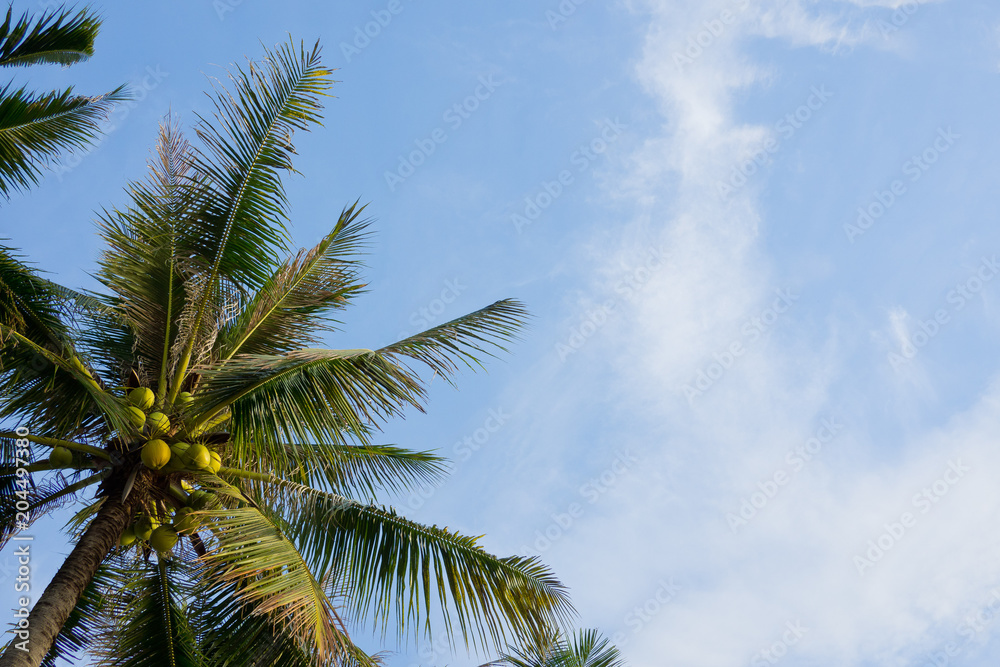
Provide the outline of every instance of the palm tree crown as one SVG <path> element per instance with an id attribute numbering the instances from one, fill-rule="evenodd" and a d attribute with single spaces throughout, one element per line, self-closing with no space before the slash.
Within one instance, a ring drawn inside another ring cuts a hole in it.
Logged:
<path id="1" fill-rule="evenodd" d="M 129 185 L 129 205 L 103 211 L 98 225 L 106 246 L 96 275 L 105 291 L 80 293 L 44 280 L 9 248 L 0 248 L 0 420 L 21 430 L 2 434 L 0 545 L 27 526 L 15 510 L 19 499 L 32 519 L 75 498 L 83 504 L 69 527 L 77 545 L 33 610 L 31 656 L 9 648 L 0 665 L 35 664 L 87 648 L 107 665 L 369 665 L 378 661 L 353 645 L 346 629 L 354 623 L 411 636 L 442 627 L 450 636 L 487 651 L 556 626 L 572 612 L 565 589 L 546 567 L 533 558 L 491 556 L 476 539 L 440 527 L 417 524 L 369 500 L 382 490 L 396 490 L 441 476 L 444 461 L 433 454 L 375 443 L 380 423 L 426 401 L 425 381 L 410 363 L 446 378 L 511 340 L 526 315 L 520 304 L 509 299 L 380 349 L 318 349 L 323 336 L 336 331 L 339 314 L 363 289 L 358 258 L 367 236 L 362 206 L 347 206 L 315 248 L 292 252 L 287 202 L 280 175 L 292 170 L 293 134 L 317 125 L 332 73 L 320 61 L 320 48 L 288 43 L 231 72 L 228 87 L 216 86 L 213 114 L 196 124 L 197 146 L 187 142 L 174 121 L 164 123 L 148 179 Z M 18 442 L 31 448 L 30 481 L 18 476 Z"/>

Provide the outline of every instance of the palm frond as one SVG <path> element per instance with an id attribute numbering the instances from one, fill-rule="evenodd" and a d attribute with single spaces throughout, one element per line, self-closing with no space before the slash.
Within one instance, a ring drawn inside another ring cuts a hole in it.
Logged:
<path id="1" fill-rule="evenodd" d="M 201 581 L 195 593 L 191 614 L 193 620 L 198 626 L 204 652 L 209 663 L 215 667 L 269 667 L 276 664 L 285 667 L 379 667 L 384 664 L 381 655 L 370 656 L 350 642 L 349 636 L 342 636 L 346 645 L 340 654 L 321 660 L 311 652 L 309 644 L 290 632 L 281 621 L 273 615 L 255 613 L 252 605 L 239 596 L 239 587 L 231 583 L 222 584 L 206 579 Z"/>
<path id="2" fill-rule="evenodd" d="M 184 565 L 179 560 L 157 560 L 156 564 L 133 562 L 134 571 L 120 573 L 126 581 L 105 611 L 111 625 L 97 652 L 101 665 L 120 667 L 207 667 L 182 602 L 189 596 Z"/>
<path id="3" fill-rule="evenodd" d="M 429 451 L 414 451 L 390 445 L 331 443 L 314 444 L 287 444 L 283 446 L 288 458 L 282 462 L 260 461 L 259 469 L 269 468 L 274 472 L 281 471 L 286 478 L 309 485 L 325 485 L 335 493 L 351 497 L 361 496 L 374 499 L 382 489 L 397 493 L 423 485 L 435 485 L 448 473 L 447 460 Z M 289 468 L 282 471 L 280 464 Z"/>
<path id="4" fill-rule="evenodd" d="M 103 473 L 89 475 L 72 483 L 61 475 L 49 475 L 45 483 L 39 486 L 31 485 L 31 490 L 26 494 L 15 496 L 17 500 L 24 500 L 27 504 L 27 509 L 22 512 L 14 498 L 0 506 L 0 550 L 17 533 L 30 527 L 35 521 L 72 501 L 75 493 L 102 481 L 107 475 Z M 5 468 L 0 471 L 0 497 L 11 496 L 10 491 L 17 478 L 16 469 Z"/>
<path id="5" fill-rule="evenodd" d="M 295 540 L 313 570 L 337 583 L 357 619 L 372 617 L 385 630 L 394 625 L 401 635 L 406 632 L 431 631 L 430 614 L 440 613 L 450 638 L 455 636 L 451 621 L 454 617 L 465 643 L 499 651 L 509 639 L 528 636 L 567 619 L 573 612 L 564 587 L 536 558 L 513 557 L 501 558 L 488 554 L 474 537 L 464 536 L 446 528 L 430 527 L 407 520 L 390 509 L 361 504 L 346 498 L 264 475 L 256 475 L 255 493 L 270 505 L 279 507 L 288 524 L 288 535 Z"/>
<path id="6" fill-rule="evenodd" d="M 335 227 L 322 241 L 309 251 L 303 250 L 280 266 L 240 315 L 220 336 L 218 356 L 227 360 L 238 354 L 278 354 L 317 343 L 317 334 L 330 328 L 324 326 L 324 317 L 331 311 L 342 308 L 364 288 L 358 280 L 358 263 L 355 257 L 364 243 L 366 222 L 357 220 L 363 209 L 355 204 L 342 211 Z"/>
<path id="7" fill-rule="evenodd" d="M 195 221 L 190 250 L 193 257 L 201 258 L 210 267 L 198 309 L 194 316 L 193 332 L 183 348 L 167 402 L 172 403 L 190 364 L 196 336 L 209 303 L 217 299 L 221 276 L 238 285 L 257 289 L 265 284 L 279 264 L 278 254 L 287 254 L 287 202 L 280 171 L 293 171 L 291 138 L 295 130 L 306 130 L 319 121 L 319 98 L 328 94 L 331 71 L 321 64 L 318 42 L 310 52 L 289 42 L 268 53 L 261 63 L 249 62 L 245 69 L 238 67 L 230 75 L 233 91 L 219 87 L 214 100 L 214 122 L 201 116 L 196 132 L 205 148 L 194 153 L 192 168 L 194 180 L 203 185 L 201 213 Z"/>
<path id="8" fill-rule="evenodd" d="M 71 88 L 64 91 L 35 94 L 24 88 L 12 89 L 12 83 L 0 88 L 0 193 L 8 196 L 13 191 L 27 188 L 38 181 L 46 163 L 64 151 L 86 147 L 98 135 L 100 122 L 107 118 L 114 104 L 128 99 L 123 86 L 103 95 L 91 97 L 75 95 Z"/>
<path id="9" fill-rule="evenodd" d="M 151 162 L 149 177 L 145 182 L 132 183 L 129 189 L 133 204 L 129 209 L 104 213 L 100 221 L 100 233 L 107 245 L 99 261 L 98 279 L 114 294 L 116 304 L 134 342 L 132 358 L 123 360 L 139 372 L 149 373 L 152 385 L 157 381 L 165 387 L 169 353 L 179 329 L 179 314 L 184 310 L 187 291 L 184 280 L 199 269 L 184 258 L 183 239 L 192 217 L 196 215 L 192 191 L 187 182 L 191 148 L 174 122 L 163 122 L 160 127 L 155 161 Z"/>
<path id="10" fill-rule="evenodd" d="M 55 345 L 61 348 L 68 341 L 68 329 L 60 316 L 59 310 L 53 302 L 58 299 L 58 286 L 40 277 L 37 272 L 22 262 L 10 247 L 0 245 L 0 325 L 4 325 L 38 343 Z"/>
<path id="11" fill-rule="evenodd" d="M 0 27 L 0 66 L 25 66 L 41 63 L 50 63 L 69 65 L 82 61 L 93 55 L 93 47 L 101 22 L 98 15 L 86 9 L 75 12 L 65 8 L 42 15 L 33 25 L 28 12 L 15 21 L 12 8 L 8 8 L 5 21 Z"/>
<path id="12" fill-rule="evenodd" d="M 618 649 L 614 646 L 596 630 L 580 630 L 566 638 L 560 630 L 550 629 L 541 633 L 522 647 L 513 647 L 510 653 L 504 654 L 500 659 L 481 667 L 622 667 L 626 664 Z"/>
<path id="13" fill-rule="evenodd" d="M 503 343 L 515 339 L 518 331 L 529 317 L 526 309 L 517 300 L 505 299 L 484 308 L 382 348 L 378 351 L 384 355 L 410 358 L 424 363 L 445 379 L 457 371 L 460 363 L 474 369 L 482 365 L 476 353 L 484 353 L 494 357 L 489 348 L 504 351 Z"/>
<path id="14" fill-rule="evenodd" d="M 343 443 L 348 433 L 365 442 L 369 425 L 401 412 L 405 404 L 420 408 L 424 389 L 404 368 L 395 365 L 371 350 L 300 350 L 284 355 L 246 355 L 204 370 L 192 413 L 203 415 L 198 423 L 203 424 L 226 408 L 231 409 L 231 455 L 239 468 L 254 469 L 263 447 L 269 460 L 280 461 L 289 456 L 281 443 L 317 441 Z"/>
<path id="15" fill-rule="evenodd" d="M 97 571 L 83 592 L 78 602 L 58 634 L 52 647 L 42 663 L 42 667 L 56 667 L 60 664 L 78 664 L 81 660 L 80 654 L 91 649 L 97 636 L 107 624 L 108 602 L 107 593 L 121 584 L 120 573 L 104 563 Z"/>
<path id="16" fill-rule="evenodd" d="M 255 614 L 269 614 L 280 620 L 286 630 L 322 659 L 342 655 L 347 644 L 341 621 L 326 594 L 293 544 L 265 510 L 249 506 L 236 508 L 204 511 L 199 514 L 208 517 L 215 546 L 202 560 L 205 568 L 204 575 L 218 582 L 235 584 L 237 597 L 247 603 Z"/>

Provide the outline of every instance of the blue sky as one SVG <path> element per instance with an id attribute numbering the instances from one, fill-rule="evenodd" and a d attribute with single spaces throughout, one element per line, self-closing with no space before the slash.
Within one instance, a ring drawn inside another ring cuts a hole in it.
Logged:
<path id="1" fill-rule="evenodd" d="M 538 553 L 571 587 L 582 627 L 598 627 L 618 642 L 632 665 L 733 666 L 995 665 L 1000 654 L 1000 538 L 998 334 L 1000 334 L 999 136 L 995 130 L 1000 68 L 1000 8 L 984 1 L 653 0 L 474 3 L 368 2 L 342 6 L 204 0 L 196 3 L 108 3 L 95 58 L 75 68 L 16 72 L 38 88 L 71 84 L 94 93 L 131 81 L 142 98 L 114 115 L 106 139 L 4 206 L 1 234 L 66 285 L 89 287 L 99 247 L 92 222 L 96 209 L 124 202 L 123 184 L 141 176 L 161 118 L 170 109 L 189 125 L 206 106 L 206 76 L 287 36 L 321 42 L 338 81 L 322 129 L 296 138 L 300 176 L 288 180 L 295 239 L 305 247 L 327 232 L 343 205 L 368 201 L 376 235 L 368 261 L 371 286 L 330 346 L 371 348 L 507 296 L 524 300 L 536 318 L 512 354 L 431 393 L 428 412 L 387 426 L 384 440 L 453 456 L 457 472 L 437 488 L 386 500 L 414 519 L 480 534 L 495 554 Z M 481 662 L 422 641 L 399 648 L 390 665 L 473 665 Z M 49 548 L 37 560 L 37 578 L 47 579 L 67 550 L 54 521 L 36 526 Z M 47 3 L 14 2 L 15 10 L 42 9 Z"/>

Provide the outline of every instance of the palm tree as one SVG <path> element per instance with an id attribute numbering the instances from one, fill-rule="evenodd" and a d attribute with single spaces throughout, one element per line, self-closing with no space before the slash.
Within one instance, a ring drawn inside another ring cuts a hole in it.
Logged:
<path id="1" fill-rule="evenodd" d="M 625 663 L 618 649 L 614 646 L 596 630 L 581 630 L 567 638 L 560 630 L 547 630 L 523 648 L 512 648 L 510 654 L 504 654 L 501 658 L 481 667 L 624 667 Z"/>
<path id="2" fill-rule="evenodd" d="M 35 93 L 24 87 L 14 88 L 12 82 L 0 87 L 0 195 L 9 196 L 13 191 L 24 189 L 37 182 L 46 163 L 67 149 L 83 148 L 99 134 L 99 122 L 107 117 L 115 103 L 128 99 L 122 86 L 106 94 L 91 97 L 74 94 L 72 87 L 60 92 Z M 88 59 L 93 53 L 93 47 L 101 22 L 96 14 L 87 9 L 77 11 L 61 9 L 45 13 L 35 22 L 27 12 L 15 21 L 12 8 L 8 8 L 5 21 L 0 27 L 0 67 L 21 67 L 45 63 L 69 65 Z"/>
<path id="3" fill-rule="evenodd" d="M 348 206 L 315 248 L 290 251 L 288 207 L 280 173 L 292 170 L 292 134 L 320 122 L 320 99 L 328 94 L 332 73 L 321 64 L 319 48 L 289 43 L 231 72 L 229 87 L 216 86 L 213 116 L 199 119 L 195 129 L 199 147 L 188 143 L 173 120 L 164 123 L 148 179 L 129 185 L 129 205 L 102 212 L 98 228 L 107 246 L 96 273 L 104 292 L 76 292 L 44 279 L 9 248 L 0 248 L 0 421 L 18 429 L 0 434 L 0 546 L 8 544 L 41 515 L 76 499 L 82 506 L 68 527 L 76 545 L 28 616 L 30 642 L 9 644 L 0 666 L 36 665 L 85 648 L 114 665 L 372 665 L 378 661 L 353 645 L 347 629 L 363 623 L 404 637 L 444 630 L 451 641 L 491 651 L 564 622 L 572 610 L 564 586 L 535 558 L 490 556 L 475 538 L 413 522 L 374 502 L 377 492 L 399 490 L 443 474 L 442 458 L 373 441 L 380 424 L 426 401 L 425 381 L 417 368 L 447 378 L 512 340 L 526 315 L 521 305 L 508 299 L 380 349 L 319 350 L 320 336 L 337 331 L 339 312 L 364 290 L 358 258 L 367 238 L 362 206 Z"/>

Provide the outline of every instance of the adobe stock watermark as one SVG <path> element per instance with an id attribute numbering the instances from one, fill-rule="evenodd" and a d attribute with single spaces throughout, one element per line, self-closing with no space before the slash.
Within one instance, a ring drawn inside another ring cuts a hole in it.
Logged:
<path id="1" fill-rule="evenodd" d="M 480 108 L 481 104 L 490 99 L 502 82 L 495 80 L 493 74 L 478 77 L 478 84 L 470 95 L 448 107 L 442 114 L 442 120 L 447 126 L 447 130 L 443 127 L 434 128 L 426 137 L 414 140 L 415 148 L 408 153 L 399 155 L 397 168 L 393 171 L 385 170 L 384 177 L 390 192 L 395 192 L 396 188 L 414 174 L 440 146 L 448 140 L 450 131 L 456 131 Z"/>
<path id="2" fill-rule="evenodd" d="M 355 26 L 353 38 L 350 42 L 342 41 L 339 45 L 342 54 L 348 64 L 356 56 L 361 54 L 392 22 L 405 8 L 401 0 L 389 0 L 384 8 L 370 11 L 372 20 L 361 25 Z"/>
<path id="3" fill-rule="evenodd" d="M 242 5 L 245 0 L 213 0 L 212 5 L 218 17 L 219 21 L 224 21 L 227 14 L 232 13 L 238 6 Z"/>
<path id="4" fill-rule="evenodd" d="M 518 212 L 511 214 L 510 220 L 515 230 L 519 235 L 525 228 L 530 226 L 576 181 L 572 170 L 563 169 L 551 180 L 543 180 L 535 193 L 524 197 L 524 207 Z M 575 167 L 578 173 L 586 172 L 598 158 L 606 152 L 611 144 L 617 141 L 627 126 L 617 118 L 613 121 L 607 118 L 603 123 L 600 133 L 587 143 L 579 146 L 570 156 L 569 161 Z"/>
<path id="5" fill-rule="evenodd" d="M 809 630 L 798 620 L 786 622 L 781 637 L 768 646 L 755 653 L 750 662 L 751 667 L 764 667 L 777 664 L 788 654 L 790 648 L 797 645 Z"/>
<path id="6" fill-rule="evenodd" d="M 775 130 L 781 136 L 782 142 L 770 135 L 760 147 L 747 158 L 732 168 L 727 182 L 719 181 L 716 186 L 717 195 L 724 202 L 737 190 L 747 184 L 752 176 L 770 162 L 772 156 L 779 152 L 784 142 L 789 140 L 833 97 L 833 93 L 825 85 L 811 86 L 809 95 L 804 102 L 793 111 L 787 114 L 774 125 Z"/>
<path id="7" fill-rule="evenodd" d="M 886 357 L 895 372 L 900 372 L 901 367 L 913 360 L 921 349 L 925 347 L 951 322 L 953 314 L 962 310 L 974 296 L 983 290 L 986 284 L 1000 273 L 1000 265 L 995 254 L 991 258 L 983 257 L 978 267 L 969 278 L 957 284 L 946 294 L 946 302 L 950 307 L 937 309 L 931 317 L 919 321 L 919 329 L 904 339 L 898 352 L 890 351 Z"/>
<path id="8" fill-rule="evenodd" d="M 761 338 L 800 297 L 790 290 L 778 289 L 774 292 L 777 296 L 772 305 L 766 308 L 757 316 L 747 319 L 740 328 L 740 337 L 732 341 L 719 352 L 713 353 L 713 361 L 699 370 L 694 378 L 681 389 L 690 404 L 709 390 L 725 375 L 748 350 L 748 346 Z"/>
<path id="9" fill-rule="evenodd" d="M 861 554 L 854 556 L 853 561 L 859 575 L 863 577 L 866 571 L 871 568 L 899 543 L 909 530 L 916 526 L 921 516 L 926 514 L 948 494 L 952 487 L 962 480 L 972 469 L 962 463 L 961 458 L 948 462 L 948 466 L 941 476 L 912 496 L 911 505 L 918 512 L 905 511 L 899 516 L 898 520 L 883 524 L 884 531 L 877 538 L 868 541 L 866 550 Z"/>
<path id="10" fill-rule="evenodd" d="M 683 51 L 675 52 L 673 56 L 673 61 L 679 72 L 683 71 L 684 67 L 692 64 L 723 35 L 727 27 L 735 23 L 737 17 L 730 8 L 721 11 L 717 17 L 703 21 L 701 28 L 698 32 L 687 39 L 687 43 Z M 750 0 L 734 0 L 733 4 L 736 11 L 743 11 L 750 6 Z"/>
<path id="11" fill-rule="evenodd" d="M 757 490 L 742 499 L 739 509 L 726 514 L 725 519 L 733 533 L 746 526 L 788 485 L 807 464 L 817 458 L 825 446 L 833 442 L 845 426 L 833 417 L 821 419 L 821 424 L 814 434 L 803 443 L 788 451 L 784 457 L 785 465 L 763 480 L 757 482 Z"/>
<path id="12" fill-rule="evenodd" d="M 506 413 L 503 407 L 488 409 L 486 417 L 480 426 L 454 443 L 451 452 L 458 461 L 449 470 L 447 476 L 443 477 L 432 484 L 421 480 L 419 488 L 414 489 L 407 499 L 407 507 L 412 511 L 418 510 L 455 474 L 462 464 L 470 459 L 494 437 L 511 418 L 511 414 Z"/>
<path id="13" fill-rule="evenodd" d="M 31 525 L 30 506 L 30 492 L 32 485 L 28 467 L 31 463 L 30 441 L 26 438 L 30 433 L 27 428 L 19 427 L 15 431 L 15 471 L 14 488 L 16 533 L 10 538 L 15 547 L 13 555 L 17 560 L 17 574 L 14 588 L 17 604 L 14 614 L 15 619 L 13 632 L 16 636 L 12 644 L 17 650 L 28 652 L 31 632 L 28 618 L 30 614 L 31 602 L 30 594 L 31 590 L 31 544 L 33 536 L 20 534 Z"/>
<path id="14" fill-rule="evenodd" d="M 920 660 L 919 664 L 913 663 L 917 667 L 947 667 L 954 664 L 955 660 L 976 637 L 980 633 L 984 632 L 994 621 L 1000 613 L 1000 588 L 993 588 L 987 601 L 978 607 L 975 611 L 965 615 L 963 619 L 956 627 L 955 633 L 960 639 L 947 642 L 939 650 L 928 652 Z"/>
<path id="15" fill-rule="evenodd" d="M 458 277 L 444 281 L 444 286 L 438 296 L 411 313 L 408 322 L 411 328 L 398 334 L 397 339 L 402 340 L 412 335 L 425 331 L 441 321 L 441 317 L 469 286 L 462 283 Z"/>
<path id="16" fill-rule="evenodd" d="M 611 636 L 611 643 L 620 648 L 624 646 L 647 627 L 657 615 L 661 613 L 682 591 L 682 587 L 675 582 L 673 577 L 668 578 L 662 578 L 657 581 L 658 586 L 654 593 L 642 603 L 634 607 L 623 617 L 623 623 L 629 628 L 630 632 L 620 631 Z"/>
<path id="17" fill-rule="evenodd" d="M 563 23 L 567 22 L 570 16 L 574 14 L 579 6 L 588 1 L 586 0 L 561 0 L 555 10 L 547 10 L 545 16 L 551 29 L 554 31 Z"/>
<path id="18" fill-rule="evenodd" d="M 519 552 L 526 555 L 537 556 L 548 550 L 566 534 L 571 531 L 573 526 L 585 515 L 587 508 L 582 502 L 571 502 L 565 511 L 551 514 L 551 523 L 544 528 L 535 531 L 535 541 L 530 545 L 522 545 Z M 616 453 L 615 460 L 598 476 L 591 479 L 579 487 L 578 494 L 589 505 L 596 503 L 621 480 L 640 459 L 626 449 Z"/>
<path id="19" fill-rule="evenodd" d="M 843 228 L 848 241 L 853 244 L 857 238 L 863 235 L 879 221 L 908 191 L 907 182 L 901 178 L 896 178 L 883 190 L 876 190 L 868 204 L 858 207 L 855 223 L 844 223 Z M 950 126 L 946 128 L 938 128 L 936 137 L 928 146 L 918 153 L 913 155 L 901 165 L 900 170 L 911 184 L 919 181 L 938 161 L 942 155 L 950 150 L 961 136 L 953 132 Z"/>
<path id="20" fill-rule="evenodd" d="M 108 116 L 109 124 L 94 142 L 79 152 L 71 152 L 53 162 L 52 171 L 60 182 L 65 174 L 79 166 L 86 157 L 98 149 L 107 139 L 114 132 L 121 126 L 133 110 L 137 108 L 146 98 L 151 91 L 158 87 L 163 80 L 170 75 L 162 70 L 158 64 L 157 66 L 146 66 L 144 75 L 131 81 L 128 89 L 135 97 L 116 104 Z"/>
<path id="21" fill-rule="evenodd" d="M 565 362 L 568 357 L 577 352 L 608 322 L 619 306 L 622 300 L 631 301 L 648 285 L 654 274 L 662 268 L 668 257 L 667 253 L 655 247 L 647 248 L 645 259 L 637 265 L 628 268 L 612 288 L 617 296 L 606 300 L 594 308 L 588 309 L 578 324 L 571 328 L 566 339 L 558 341 L 555 345 L 555 351 L 561 362 Z"/>
<path id="22" fill-rule="evenodd" d="M 899 31 L 918 11 L 921 5 L 925 4 L 929 0 L 908 0 L 895 9 L 888 20 L 880 18 L 875 22 L 883 38 L 887 38 L 892 34 Z"/>

